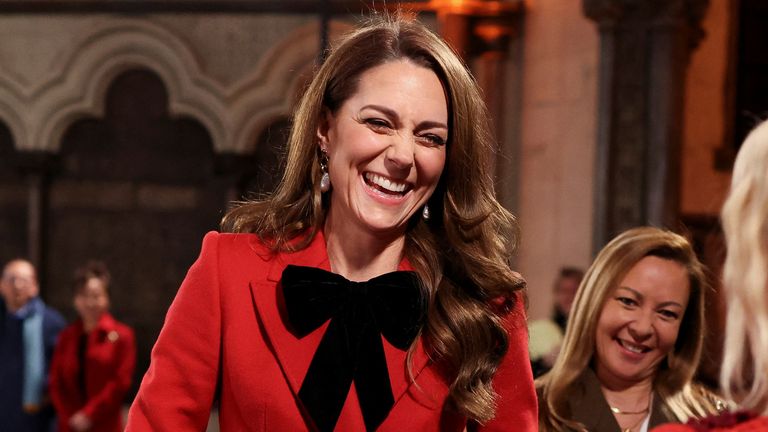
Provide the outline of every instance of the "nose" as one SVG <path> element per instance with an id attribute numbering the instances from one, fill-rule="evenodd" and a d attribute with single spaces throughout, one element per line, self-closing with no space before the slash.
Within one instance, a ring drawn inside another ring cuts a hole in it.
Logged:
<path id="1" fill-rule="evenodd" d="M 385 154 L 386 160 L 393 168 L 401 170 L 407 170 L 411 168 L 414 163 L 415 142 L 414 137 L 397 135 L 392 137 L 392 141 Z"/>
<path id="2" fill-rule="evenodd" d="M 13 289 L 18 291 L 24 289 L 28 284 L 28 283 L 25 279 L 18 277 L 12 277 L 11 280 L 11 285 Z"/>
<path id="3" fill-rule="evenodd" d="M 630 335 L 638 341 L 642 341 L 650 338 L 654 331 L 653 324 L 653 318 L 652 314 L 644 312 L 639 312 L 629 324 L 628 327 Z"/>

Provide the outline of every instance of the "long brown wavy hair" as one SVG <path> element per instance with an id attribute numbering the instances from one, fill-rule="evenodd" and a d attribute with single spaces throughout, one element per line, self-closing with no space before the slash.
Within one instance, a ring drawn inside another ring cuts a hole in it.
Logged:
<path id="1" fill-rule="evenodd" d="M 674 261 L 680 264 L 687 270 L 690 287 L 690 296 L 673 350 L 667 356 L 667 362 L 661 362 L 653 383 L 653 387 L 673 416 L 683 422 L 689 417 L 707 415 L 717 410 L 705 389 L 690 385 L 700 360 L 704 335 L 705 291 L 708 285 L 704 269 L 687 239 L 673 232 L 651 227 L 641 227 L 628 230 L 616 237 L 601 250 L 585 275 L 573 305 L 561 351 L 550 372 L 536 381 L 539 398 L 539 418 L 541 431 L 586 431 L 584 425 L 573 420 L 567 404 L 572 387 L 584 370 L 590 367 L 594 357 L 597 324 L 607 299 L 632 267 L 645 257 L 653 256 Z"/>
<path id="2" fill-rule="evenodd" d="M 226 213 L 221 228 L 226 231 L 255 233 L 275 251 L 289 252 L 305 248 L 322 228 L 329 201 L 319 190 L 320 168 L 316 132 L 324 110 L 334 112 L 356 92 L 360 75 L 373 67 L 399 59 L 407 59 L 433 71 L 441 81 L 448 99 L 449 135 L 445 168 L 435 191 L 428 201 L 433 216 L 427 221 L 416 214 L 406 229 L 405 254 L 421 279 L 430 300 L 426 323 L 422 333 L 431 356 L 450 375 L 449 407 L 480 423 L 494 418 L 496 394 L 492 387 L 492 378 L 508 347 L 508 336 L 503 326 L 501 313 L 491 300 L 502 298 L 510 302 L 516 298 L 515 292 L 524 286 L 522 279 L 510 269 L 507 259 L 516 246 L 518 235 L 516 220 L 496 201 L 489 161 L 495 149 L 490 132 L 489 116 L 477 85 L 463 63 L 444 41 L 417 21 L 397 16 L 375 16 L 348 35 L 333 49 L 310 83 L 296 110 L 289 139 L 286 166 L 281 182 L 271 197 L 244 203 Z"/>

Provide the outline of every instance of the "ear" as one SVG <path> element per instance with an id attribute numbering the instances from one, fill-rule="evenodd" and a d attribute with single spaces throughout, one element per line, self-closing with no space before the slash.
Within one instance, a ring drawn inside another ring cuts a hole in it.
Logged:
<path id="1" fill-rule="evenodd" d="M 323 152 L 327 152 L 328 148 L 329 138 L 329 132 L 332 115 L 327 108 L 323 108 L 319 118 L 316 133 L 318 139 L 318 143 L 320 148 Z"/>

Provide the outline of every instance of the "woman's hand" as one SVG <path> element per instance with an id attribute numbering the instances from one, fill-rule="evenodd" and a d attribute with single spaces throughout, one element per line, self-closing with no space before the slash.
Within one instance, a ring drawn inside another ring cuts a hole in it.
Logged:
<path id="1" fill-rule="evenodd" d="M 92 426 L 92 422 L 90 418 L 85 414 L 81 411 L 77 411 L 69 420 L 69 426 L 75 431 L 82 432 L 90 430 Z"/>

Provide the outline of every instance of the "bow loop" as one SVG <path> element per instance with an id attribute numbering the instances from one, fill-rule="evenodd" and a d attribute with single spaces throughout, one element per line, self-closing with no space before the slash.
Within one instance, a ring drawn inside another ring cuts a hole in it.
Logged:
<path id="1" fill-rule="evenodd" d="M 334 428 L 342 409 L 351 385 L 354 380 L 366 429 L 371 432 L 382 423 L 393 406 L 394 402 L 381 336 L 398 349 L 405 350 L 419 333 L 425 313 L 426 305 L 423 299 L 420 281 L 415 273 L 399 271 L 385 274 L 365 282 L 354 282 L 321 269 L 288 265 L 284 271 L 281 281 L 290 328 L 297 337 L 304 337 L 330 320 L 328 327 L 310 364 L 309 369 L 299 391 L 299 397 L 320 431 L 330 431 Z"/>
<path id="2" fill-rule="evenodd" d="M 344 278 L 317 268 L 303 267 L 301 271 L 293 271 L 294 266 L 289 266 L 283 273 L 281 281 L 283 287 L 290 285 L 291 289 L 282 289 L 286 305 L 292 305 L 287 308 L 288 319 L 295 334 L 299 337 L 303 337 L 320 327 L 325 322 L 338 313 L 342 305 L 340 301 L 346 297 L 346 290 L 343 284 Z"/>
<path id="3" fill-rule="evenodd" d="M 401 350 L 407 349 L 416 337 L 421 328 L 426 308 L 420 280 L 414 272 L 401 272 L 399 276 L 395 277 L 395 273 L 389 273 L 373 279 L 369 283 L 376 283 L 377 289 L 370 292 L 369 301 L 375 305 L 374 312 L 379 330 L 389 343 Z"/>

